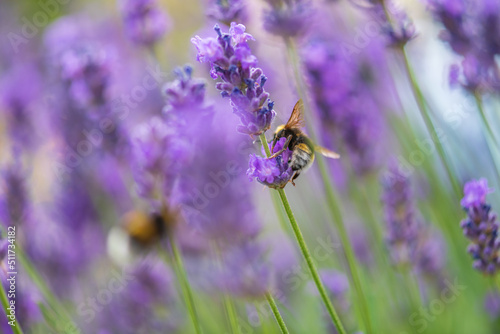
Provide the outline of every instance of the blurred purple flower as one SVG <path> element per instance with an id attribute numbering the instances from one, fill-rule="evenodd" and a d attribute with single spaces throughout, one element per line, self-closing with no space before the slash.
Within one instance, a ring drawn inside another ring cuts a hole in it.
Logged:
<path id="1" fill-rule="evenodd" d="M 0 173 L 2 185 L 0 196 L 0 218 L 4 226 L 18 226 L 25 225 L 30 216 L 31 208 L 30 198 L 27 186 L 28 175 L 23 167 L 19 156 L 13 158 L 14 159 L 12 163 L 4 167 Z"/>
<path id="2" fill-rule="evenodd" d="M 265 248 L 255 240 L 250 240 L 232 249 L 228 249 L 225 253 L 223 263 L 223 268 L 217 280 L 220 290 L 230 292 L 232 295 L 249 298 L 262 298 L 269 290 L 271 282 L 271 268 L 265 258 Z"/>
<path id="3" fill-rule="evenodd" d="M 237 128 L 239 132 L 253 136 L 257 136 L 268 130 L 276 114 L 273 109 L 274 103 L 270 101 L 269 96 L 263 87 L 267 79 L 263 74 L 261 69 L 256 67 L 257 59 L 251 52 L 247 40 L 254 40 L 250 34 L 245 33 L 245 26 L 232 22 L 229 34 L 223 33 L 216 24 L 215 29 L 218 35 L 218 39 L 210 38 L 203 39 L 197 36 L 191 39 L 198 51 L 197 60 L 201 62 L 208 62 L 211 66 L 211 75 L 215 80 L 218 76 L 223 80 L 216 85 L 222 96 L 230 98 L 233 112 L 240 117 L 241 124 Z"/>
<path id="4" fill-rule="evenodd" d="M 484 301 L 484 307 L 486 311 L 492 319 L 497 319 L 500 315 L 500 294 L 496 291 L 492 292 L 490 292 L 485 296 Z"/>
<path id="5" fill-rule="evenodd" d="M 393 13 L 393 22 L 390 23 L 386 21 L 382 26 L 382 30 L 387 36 L 389 40 L 389 45 L 394 46 L 401 47 L 405 46 L 408 42 L 416 37 L 416 30 L 415 26 L 413 22 L 404 11 L 397 11 Z"/>
<path id="6" fill-rule="evenodd" d="M 159 117 L 153 117 L 149 122 L 137 126 L 132 133 L 131 138 L 132 170 L 138 193 L 141 197 L 154 201 L 160 202 L 162 198 L 168 198 L 175 178 L 185 160 L 185 153 L 183 144 L 175 135 L 175 131 L 173 127 L 169 127 L 163 119 Z"/>
<path id="7" fill-rule="evenodd" d="M 103 105 L 107 99 L 107 91 L 109 84 L 110 61 L 109 57 L 103 49 L 99 49 L 95 47 L 82 45 L 81 47 L 69 49 L 62 53 L 59 59 L 60 73 L 61 78 L 68 86 L 68 91 L 73 101 L 81 106 Z"/>
<path id="8" fill-rule="evenodd" d="M 166 14 L 159 6 L 156 0 L 121 0 L 121 9 L 125 26 L 125 30 L 129 38 L 135 43 L 147 46 L 151 46 L 161 39 L 169 27 L 169 20 Z"/>
<path id="9" fill-rule="evenodd" d="M 426 275 L 431 278 L 442 278 L 443 268 L 445 267 L 446 253 L 446 246 L 445 241 L 439 231 L 427 228 L 427 231 L 422 231 L 419 239 L 417 251 L 416 250 L 417 255 L 415 261 L 415 266 L 418 272 Z"/>
<path id="10" fill-rule="evenodd" d="M 10 139 L 13 141 L 13 145 L 23 147 L 27 149 L 33 148 L 38 142 L 37 134 L 39 126 L 36 126 L 35 104 L 41 96 L 42 88 L 42 79 L 40 71 L 37 65 L 32 61 L 24 59 L 20 59 L 15 61 L 11 68 L 2 77 L 0 81 L 0 110 L 5 112 L 6 119 L 6 123 Z"/>
<path id="11" fill-rule="evenodd" d="M 314 11 L 312 8 L 312 2 L 305 0 L 265 0 L 272 8 L 264 10 L 264 28 L 269 32 L 273 34 L 287 38 L 294 37 L 301 37 L 311 25 L 313 21 Z"/>
<path id="12" fill-rule="evenodd" d="M 293 173 L 292 167 L 288 165 L 293 152 L 287 148 L 282 154 L 272 159 L 270 159 L 254 154 L 250 155 L 249 163 L 249 167 L 246 173 L 250 180 L 257 179 L 257 181 L 271 188 L 284 188 L 290 179 Z M 275 153 L 281 150 L 286 141 L 285 136 L 276 142 L 273 153 Z"/>
<path id="13" fill-rule="evenodd" d="M 377 93 L 377 86 L 383 87 L 384 83 L 379 81 L 375 67 L 385 60 L 375 57 L 378 53 L 377 46 L 372 44 L 369 58 L 363 54 L 347 56 L 342 53 L 342 48 L 335 46 L 344 44 L 340 40 L 319 38 L 308 45 L 303 52 L 304 61 L 316 109 L 322 122 L 322 137 L 334 148 L 343 142 L 351 160 L 352 167 L 359 174 L 364 174 L 373 170 L 377 164 L 377 138 L 380 138 L 382 125 L 381 111 L 376 97 Z"/>
<path id="14" fill-rule="evenodd" d="M 458 82 L 467 90 L 473 93 L 481 93 L 491 89 L 499 91 L 500 87 L 500 78 L 497 64 L 495 59 L 500 53 L 500 15 L 498 15 L 499 6 L 498 2 L 489 0 L 474 1 L 460 0 L 428 0 L 430 8 L 435 17 L 445 28 L 440 35 L 441 39 L 449 44 L 454 52 L 464 57 L 461 66 L 464 79 L 460 81 L 457 80 L 459 72 L 455 64 L 450 75 L 450 83 L 455 86 Z"/>
<path id="15" fill-rule="evenodd" d="M 483 178 L 478 181 L 474 180 L 467 183 L 464 188 L 464 197 L 461 202 L 461 204 L 467 212 L 468 217 L 459 224 L 464 229 L 464 234 L 471 242 L 468 247 L 468 251 L 474 259 L 473 267 L 485 274 L 494 275 L 500 267 L 500 260 L 497 253 L 500 249 L 500 240 L 497 238 L 499 225 L 496 221 L 496 214 L 491 212 L 491 207 L 486 203 L 485 196 L 492 191 L 487 184 L 487 180 Z"/>
<path id="16" fill-rule="evenodd" d="M 229 26 L 233 22 L 238 22 L 245 23 L 247 16 L 246 8 L 244 0 L 210 0 L 211 3 L 206 11 L 207 15 L 212 18 Z"/>
<path id="17" fill-rule="evenodd" d="M 393 260 L 395 264 L 406 264 L 410 263 L 414 260 L 419 234 L 419 225 L 415 217 L 409 179 L 400 172 L 396 164 L 389 166 L 389 170 L 383 181 L 383 187 L 384 189 L 383 198 L 385 209 L 385 217 L 387 229 L 387 241 L 391 254 Z"/>
<path id="18" fill-rule="evenodd" d="M 121 283 L 119 291 L 112 296 L 112 300 L 97 313 L 97 319 L 90 324 L 90 328 L 86 328 L 87 332 L 100 333 L 122 333 L 126 334 L 141 333 L 174 332 L 181 323 L 180 319 L 183 315 L 180 309 L 176 309 L 177 297 L 175 290 L 173 278 L 170 269 L 157 259 L 147 258 L 140 263 L 126 268 L 121 272 L 115 271 L 112 280 L 117 280 Z"/>
<path id="19" fill-rule="evenodd" d="M 469 209 L 473 207 L 477 207 L 479 208 L 486 203 L 486 195 L 493 192 L 494 190 L 488 187 L 487 180 L 484 178 L 477 180 L 473 180 L 466 183 L 464 187 L 464 196 L 460 203 L 464 208 Z"/>

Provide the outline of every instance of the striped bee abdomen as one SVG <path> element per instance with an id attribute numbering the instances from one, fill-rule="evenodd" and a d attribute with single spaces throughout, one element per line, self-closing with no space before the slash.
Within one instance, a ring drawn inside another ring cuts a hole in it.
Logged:
<path id="1" fill-rule="evenodd" d="M 298 143 L 294 148 L 290 164 L 293 171 L 304 171 L 311 165 L 314 160 L 314 155 L 313 151 L 307 144 L 303 143 Z"/>

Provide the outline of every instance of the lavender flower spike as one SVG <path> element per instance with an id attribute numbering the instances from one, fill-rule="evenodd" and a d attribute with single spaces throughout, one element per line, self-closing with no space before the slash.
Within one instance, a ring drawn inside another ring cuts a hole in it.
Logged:
<path id="1" fill-rule="evenodd" d="M 150 46 L 157 42 L 165 33 L 168 27 L 169 23 L 167 16 L 159 7 L 156 0 L 122 0 L 122 13 L 125 26 L 125 30 L 128 36 L 133 42 L 147 46 Z"/>
<path id="2" fill-rule="evenodd" d="M 245 22 L 247 17 L 245 5 L 245 1 L 241 0 L 212 0 L 212 3 L 206 12 L 207 16 L 208 16 L 229 26 L 231 23 L 236 21 L 241 22 Z"/>
<path id="3" fill-rule="evenodd" d="M 241 124 L 236 129 L 241 133 L 258 136 L 268 130 L 276 114 L 273 109 L 274 103 L 269 99 L 269 95 L 264 89 L 264 85 L 267 79 L 262 70 L 257 67 L 257 58 L 252 54 L 247 40 L 255 40 L 251 35 L 245 32 L 246 26 L 232 22 L 229 33 L 222 33 L 218 25 L 214 28 L 218 35 L 217 38 L 202 38 L 196 36 L 190 40 L 196 47 L 198 51 L 197 60 L 201 62 L 208 62 L 211 66 L 211 76 L 215 79 L 220 78 L 223 82 L 218 82 L 216 86 L 222 96 L 230 98 L 233 112 L 240 117 Z"/>
<path id="4" fill-rule="evenodd" d="M 477 181 L 473 180 L 466 183 L 464 189 L 464 198 L 461 200 L 461 204 L 469 216 L 460 223 L 465 235 L 472 242 L 468 247 L 468 251 L 472 256 L 474 260 L 473 267 L 487 275 L 494 275 L 500 267 L 500 261 L 498 257 L 498 252 L 500 248 L 500 242 L 497 237 L 499 224 L 496 221 L 496 214 L 490 212 L 491 208 L 486 202 L 485 196 L 493 190 L 488 188 L 487 179 L 481 179 Z"/>
<path id="5" fill-rule="evenodd" d="M 383 184 L 384 190 L 383 199 L 385 203 L 385 212 L 387 224 L 387 241 L 392 258 L 394 263 L 398 265 L 410 264 L 416 258 L 416 250 L 419 233 L 419 226 L 418 222 L 415 218 L 409 179 L 401 173 L 395 164 L 390 166 L 389 171 L 390 177 L 385 178 Z"/>
<path id="6" fill-rule="evenodd" d="M 247 171 L 247 175 L 251 180 L 256 179 L 262 184 L 275 189 L 284 188 L 290 179 L 293 171 L 288 162 L 293 152 L 287 149 L 282 154 L 273 159 L 266 158 L 254 154 L 250 155 L 249 164 L 249 168 Z M 283 137 L 275 145 L 273 153 L 275 153 L 281 150 L 287 139 Z"/>
<path id="7" fill-rule="evenodd" d="M 265 0 L 271 7 L 270 9 L 264 11 L 264 28 L 270 33 L 287 38 L 300 36 L 304 34 L 307 29 L 311 24 L 311 19 L 314 13 L 311 2 L 303 0 Z"/>

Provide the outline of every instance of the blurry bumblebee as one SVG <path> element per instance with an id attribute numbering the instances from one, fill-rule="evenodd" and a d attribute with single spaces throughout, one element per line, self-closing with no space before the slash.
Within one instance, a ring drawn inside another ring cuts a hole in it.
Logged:
<path id="1" fill-rule="evenodd" d="M 126 213 L 123 217 L 119 225 L 111 229 L 109 234 L 107 243 L 108 253 L 113 260 L 119 264 L 126 264 L 134 260 L 137 256 L 145 253 L 164 238 L 172 234 L 178 219 L 178 213 L 166 209 L 160 213 L 156 212 L 148 213 L 136 210 Z"/>
<path id="2" fill-rule="evenodd" d="M 301 129 L 305 126 L 303 114 L 304 106 L 302 100 L 299 100 L 294 107 L 291 115 L 286 124 L 278 126 L 274 134 L 271 152 L 274 152 L 274 148 L 278 140 L 284 137 L 286 138 L 286 142 L 281 150 L 273 154 L 269 159 L 277 157 L 288 148 L 293 152 L 288 162 L 293 171 L 293 174 L 289 182 L 290 182 L 295 186 L 294 180 L 296 180 L 302 172 L 306 171 L 313 163 L 315 156 L 315 152 L 317 152 L 328 158 L 336 159 L 340 158 L 340 155 L 332 151 L 320 146 L 314 144 L 311 139 L 304 134 Z"/>

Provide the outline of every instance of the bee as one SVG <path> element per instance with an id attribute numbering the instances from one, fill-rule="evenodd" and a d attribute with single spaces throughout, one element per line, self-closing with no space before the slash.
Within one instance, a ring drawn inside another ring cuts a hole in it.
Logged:
<path id="1" fill-rule="evenodd" d="M 328 149 L 314 144 L 312 140 L 301 130 L 305 125 L 303 114 L 304 114 L 304 106 L 302 100 L 299 100 L 294 107 L 291 115 L 286 124 L 277 127 L 272 141 L 272 147 L 271 152 L 274 152 L 274 148 L 278 140 L 284 137 L 286 138 L 286 142 L 281 150 L 273 154 L 270 158 L 274 158 L 278 156 L 287 149 L 287 148 L 293 152 L 288 162 L 293 171 L 293 174 L 289 182 L 290 182 L 295 186 L 294 181 L 298 178 L 301 173 L 306 171 L 312 164 L 314 160 L 316 151 L 317 152 L 328 158 L 336 159 L 340 158 L 340 155 Z"/>
<path id="2" fill-rule="evenodd" d="M 108 236 L 108 253 L 115 262 L 125 264 L 132 260 L 138 255 L 145 253 L 164 238 L 172 234 L 178 219 L 178 213 L 165 209 L 160 212 L 147 213 L 143 211 L 136 210 L 126 213 L 118 226 L 112 228 Z"/>

